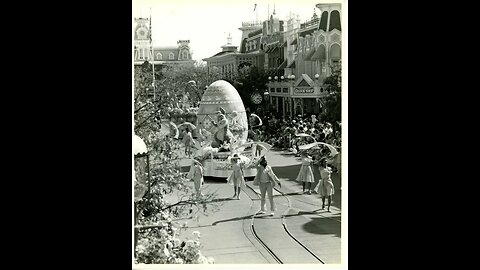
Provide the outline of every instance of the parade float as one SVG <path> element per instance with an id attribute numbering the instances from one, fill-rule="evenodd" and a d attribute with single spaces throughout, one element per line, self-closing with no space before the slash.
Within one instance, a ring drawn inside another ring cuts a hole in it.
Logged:
<path id="1" fill-rule="evenodd" d="M 204 176 L 227 178 L 232 172 L 232 167 L 231 158 L 235 154 L 239 155 L 245 177 L 254 177 L 256 174 L 255 158 L 247 142 L 248 130 L 248 123 L 247 116 L 244 105 L 238 92 L 231 84 L 223 80 L 218 80 L 209 85 L 202 97 L 196 115 L 196 127 L 195 132 L 197 137 L 195 158 L 203 164 L 204 170 Z"/>

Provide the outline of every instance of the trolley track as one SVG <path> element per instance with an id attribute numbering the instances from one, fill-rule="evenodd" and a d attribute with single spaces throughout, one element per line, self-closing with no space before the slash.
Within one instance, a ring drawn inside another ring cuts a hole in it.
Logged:
<path id="1" fill-rule="evenodd" d="M 284 258 L 283 260 L 279 247 L 271 246 L 267 241 L 268 239 L 261 234 L 266 233 L 255 226 L 255 219 L 260 217 L 256 215 L 258 214 L 253 214 L 251 219 L 250 230 L 255 239 L 270 255 L 277 263 L 281 264 L 288 263 Z M 304 244 L 293 235 L 289 230 L 286 224 L 285 219 L 288 212 L 292 209 L 292 205 L 290 199 L 281 191 L 276 188 L 275 189 L 287 202 L 287 207 L 284 211 L 281 216 L 282 222 L 282 231 L 291 239 L 296 243 L 296 247 L 301 249 L 308 253 L 310 256 L 314 258 L 313 262 L 314 261 L 324 264 L 326 262 L 319 257 Z M 249 185 L 247 185 L 255 194 L 258 200 L 261 196 Z"/>
<path id="2" fill-rule="evenodd" d="M 311 212 L 319 215 L 325 218 L 333 220 L 337 222 L 341 223 L 341 220 L 325 215 L 324 215 L 320 213 L 316 213 L 314 212 L 318 211 L 322 209 L 316 209 L 318 210 L 311 211 Z M 299 199 L 300 198 L 293 197 L 293 201 L 294 200 L 301 203 L 314 206 L 318 206 L 319 204 L 314 203 Z M 284 193 L 279 190 L 275 188 L 275 190 L 288 198 Z M 297 193 L 295 194 L 297 195 L 301 195 L 303 194 Z M 287 214 L 286 216 L 288 216 Z"/>

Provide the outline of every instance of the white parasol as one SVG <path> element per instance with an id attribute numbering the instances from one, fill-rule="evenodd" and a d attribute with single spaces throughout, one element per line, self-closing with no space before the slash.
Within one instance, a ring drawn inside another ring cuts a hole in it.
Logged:
<path id="1" fill-rule="evenodd" d="M 138 136 L 134 134 L 133 141 L 133 147 L 134 155 L 145 153 L 147 152 L 147 148 L 145 142 Z"/>
<path id="2" fill-rule="evenodd" d="M 252 127 L 260 126 L 263 125 L 263 122 L 261 118 L 257 115 L 253 113 L 251 113 L 250 116 L 251 116 L 258 119 L 259 120 L 259 124 L 255 125 L 252 125 Z"/>
<path id="3" fill-rule="evenodd" d="M 262 149 L 263 150 L 269 151 L 272 147 L 273 146 L 269 144 L 264 142 L 248 142 L 239 146 L 238 148 L 245 147 L 250 147 L 254 144 L 258 147 Z"/>
<path id="4" fill-rule="evenodd" d="M 299 146 L 299 149 L 302 150 L 307 150 L 316 147 L 318 147 L 318 145 L 323 145 L 327 146 L 331 153 L 330 155 L 333 157 L 334 156 L 338 154 L 338 152 L 335 146 L 326 143 L 320 142 L 315 142 L 308 144 Z"/>
<path id="5" fill-rule="evenodd" d="M 178 129 L 182 129 L 181 128 L 187 127 L 192 131 L 196 129 L 196 126 L 193 124 L 189 122 L 185 122 L 177 126 Z"/>

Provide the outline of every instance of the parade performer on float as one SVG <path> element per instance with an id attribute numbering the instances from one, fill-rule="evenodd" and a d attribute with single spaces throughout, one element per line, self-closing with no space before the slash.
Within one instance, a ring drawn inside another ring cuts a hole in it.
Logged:
<path id="1" fill-rule="evenodd" d="M 219 148 L 223 145 L 230 142 L 233 137 L 233 135 L 229 128 L 229 123 L 225 115 L 225 110 L 221 107 L 220 106 L 217 112 L 218 118 L 218 122 L 213 121 L 215 122 L 212 123 L 217 129 L 214 134 L 214 140 L 211 145 L 215 148 Z M 224 151 L 228 151 L 228 149 L 223 149 Z"/>

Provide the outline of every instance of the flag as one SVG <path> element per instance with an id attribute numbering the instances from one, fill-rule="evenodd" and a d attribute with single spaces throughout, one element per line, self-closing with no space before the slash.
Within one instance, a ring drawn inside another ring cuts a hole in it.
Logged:
<path id="1" fill-rule="evenodd" d="M 254 12 L 256 10 L 257 4 L 255 4 L 254 8 Z"/>

